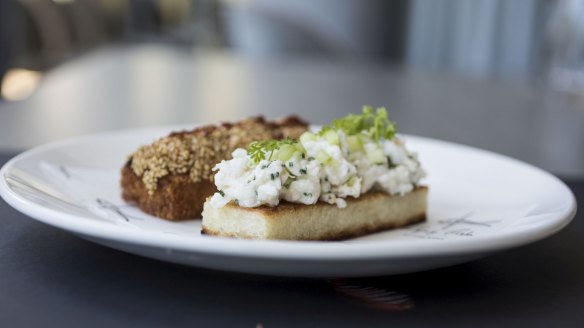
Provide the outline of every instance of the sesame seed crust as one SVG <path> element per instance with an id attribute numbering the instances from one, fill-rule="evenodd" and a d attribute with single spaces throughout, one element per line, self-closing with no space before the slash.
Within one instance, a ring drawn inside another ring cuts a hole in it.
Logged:
<path id="1" fill-rule="evenodd" d="M 262 116 L 243 120 L 236 123 L 226 123 L 219 125 L 210 125 L 197 128 L 191 131 L 174 132 L 167 136 L 159 139 L 151 144 L 140 147 L 129 159 L 129 163 L 132 170 L 142 181 L 150 197 L 155 193 L 159 180 L 168 175 L 188 175 L 191 181 L 195 183 L 205 180 L 213 182 L 214 174 L 211 169 L 222 160 L 230 158 L 233 151 L 237 148 L 247 148 L 251 141 L 290 137 L 296 138 L 307 129 L 307 123 L 296 117 L 288 117 L 275 122 L 267 122 Z"/>

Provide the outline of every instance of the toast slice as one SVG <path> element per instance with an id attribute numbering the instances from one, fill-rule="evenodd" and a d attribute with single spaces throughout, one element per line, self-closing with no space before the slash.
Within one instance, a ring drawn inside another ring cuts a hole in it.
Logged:
<path id="1" fill-rule="evenodd" d="M 382 192 L 370 192 L 362 195 L 358 198 L 346 198 L 347 206 L 342 209 L 334 205 L 321 202 L 311 205 L 283 202 L 274 207 L 264 206 L 252 208 L 241 207 L 231 203 L 221 208 L 213 208 L 207 200 L 204 205 L 202 227 L 202 233 L 210 235 L 248 239 L 303 240 L 337 240 L 346 239 L 384 230 L 397 228 L 425 221 L 427 206 L 427 187 L 418 187 L 412 191 L 402 196 L 392 196 Z"/>

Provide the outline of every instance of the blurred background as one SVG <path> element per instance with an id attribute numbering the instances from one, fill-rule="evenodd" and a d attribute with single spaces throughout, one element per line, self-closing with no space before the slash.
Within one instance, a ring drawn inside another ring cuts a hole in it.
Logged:
<path id="1" fill-rule="evenodd" d="M 104 130 L 153 125 L 227 120 L 255 114 L 275 116 L 298 112 L 317 124 L 358 109 L 364 104 L 385 105 L 407 132 L 471 144 L 515 156 L 557 172 L 584 172 L 584 157 L 573 149 L 584 149 L 583 119 L 584 105 L 584 0 L 576 0 L 134 0 L 4 0 L 0 4 L 0 122 L 0 148 L 21 149 L 68 136 Z"/>
<path id="2" fill-rule="evenodd" d="M 16 75 L 33 77 L 35 72 L 44 72 L 71 59 L 103 47 L 120 44 L 155 43 L 188 51 L 207 49 L 231 52 L 253 58 L 270 58 L 299 56 L 364 61 L 390 62 L 421 70 L 446 71 L 474 78 L 489 79 L 525 80 L 536 83 L 550 83 L 559 88 L 581 92 L 584 85 L 584 2 L 579 0 L 411 0 L 384 1 L 380 0 L 62 0 L 4 0 L 0 5 L 0 71 L 4 101 L 24 97 L 13 84 Z"/>

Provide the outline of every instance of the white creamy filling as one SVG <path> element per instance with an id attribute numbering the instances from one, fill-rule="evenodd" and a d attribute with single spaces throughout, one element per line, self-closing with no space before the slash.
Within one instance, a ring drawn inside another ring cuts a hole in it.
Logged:
<path id="1" fill-rule="evenodd" d="M 263 160 L 254 166 L 244 149 L 238 149 L 232 153 L 233 159 L 221 162 L 215 166 L 215 183 L 219 191 L 211 197 L 211 206 L 219 208 L 232 201 L 242 207 L 256 207 L 262 205 L 276 206 L 282 199 L 291 202 L 306 204 L 314 204 L 319 200 L 342 208 L 346 206 L 345 197 L 357 197 L 370 190 L 380 190 L 392 195 L 402 195 L 413 190 L 419 181 L 425 174 L 418 161 L 415 154 L 408 152 L 401 141 L 397 138 L 375 142 L 366 138 L 360 150 L 351 152 L 344 134 L 339 132 L 339 145 L 331 144 L 321 136 L 301 143 L 306 151 L 305 156 L 295 156 L 284 162 L 280 160 Z M 380 161 L 379 153 L 384 156 Z M 375 162 L 370 161 L 375 157 Z"/>
<path id="2" fill-rule="evenodd" d="M 319 163 L 314 160 L 307 160 L 293 159 L 286 162 L 287 174 L 283 180 L 284 185 L 281 191 L 281 198 L 287 201 L 305 204 L 315 204 L 318 200 L 320 193 L 320 184 L 319 180 L 321 169 Z M 290 163 L 294 164 L 290 167 Z"/>
<path id="3" fill-rule="evenodd" d="M 373 164 L 366 158 L 364 153 L 358 152 L 351 154 L 352 162 L 358 167 L 358 174 L 363 180 L 361 191 L 363 193 L 373 189 L 381 190 L 392 195 L 402 195 L 413 190 L 417 183 L 426 175 L 418 161 L 416 154 L 406 150 L 403 144 L 398 138 L 391 140 L 382 140 L 379 145 L 372 141 L 368 142 L 363 149 L 369 149 L 375 147 L 380 147 L 387 158 L 387 162 L 380 164 Z"/>

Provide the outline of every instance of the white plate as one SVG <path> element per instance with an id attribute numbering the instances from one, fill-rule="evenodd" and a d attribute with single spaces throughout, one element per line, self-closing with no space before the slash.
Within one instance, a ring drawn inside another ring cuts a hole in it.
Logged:
<path id="1" fill-rule="evenodd" d="M 575 197 L 563 182 L 542 170 L 510 158 L 461 145 L 419 137 L 405 136 L 408 146 L 419 153 L 422 162 L 428 172 L 426 183 L 430 186 L 428 219 L 426 223 L 340 242 L 257 241 L 227 239 L 200 235 L 200 220 L 172 223 L 145 214 L 120 199 L 119 171 L 128 155 L 140 146 L 181 127 L 167 127 L 124 131 L 87 136 L 47 145 L 30 150 L 9 161 L 0 172 L 0 195 L 12 206 L 23 213 L 42 222 L 74 233 L 89 240 L 121 250 L 165 261 L 223 270 L 287 276 L 358 276 L 405 273 L 447 266 L 479 258 L 498 251 L 527 244 L 549 236 L 566 226 L 576 214 Z"/>

